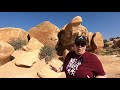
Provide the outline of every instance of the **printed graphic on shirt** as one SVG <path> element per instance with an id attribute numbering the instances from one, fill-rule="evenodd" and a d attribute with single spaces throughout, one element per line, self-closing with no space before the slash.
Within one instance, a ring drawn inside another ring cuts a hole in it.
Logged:
<path id="1" fill-rule="evenodd" d="M 74 76 L 76 72 L 77 69 L 78 71 L 78 66 L 81 65 L 81 61 L 75 58 L 71 58 L 66 68 L 67 71 L 69 75 L 70 75 Z"/>

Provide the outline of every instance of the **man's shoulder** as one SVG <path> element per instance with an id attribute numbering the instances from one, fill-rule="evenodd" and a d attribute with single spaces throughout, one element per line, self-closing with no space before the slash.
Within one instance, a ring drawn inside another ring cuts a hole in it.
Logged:
<path id="1" fill-rule="evenodd" d="M 89 52 L 85 52 L 84 56 L 87 57 L 95 57 L 97 56 L 93 53 Z"/>
<path id="2" fill-rule="evenodd" d="M 100 61 L 97 56 L 98 55 L 94 55 L 96 54 L 90 52 L 86 52 L 86 55 L 85 53 L 84 58 L 96 63 L 97 62 L 99 62 Z"/>

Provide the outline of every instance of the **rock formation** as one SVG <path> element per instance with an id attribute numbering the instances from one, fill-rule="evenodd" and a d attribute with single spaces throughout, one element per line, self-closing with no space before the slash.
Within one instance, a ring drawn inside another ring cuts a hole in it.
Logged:
<path id="1" fill-rule="evenodd" d="M 13 48 L 10 44 L 6 43 L 8 42 L 0 41 L 0 66 L 6 63 L 11 60 L 11 56 L 14 51 L 14 46 Z"/>
<path id="2" fill-rule="evenodd" d="M 0 28 L 0 41 L 2 41 L 9 42 L 13 40 L 17 40 L 19 37 L 21 40 L 25 40 L 28 41 L 27 35 L 28 37 L 28 32 L 20 28 Z"/>
<path id="3" fill-rule="evenodd" d="M 64 49 L 68 49 L 70 52 L 72 50 L 73 44 L 76 37 L 82 35 L 87 37 L 88 36 L 88 32 L 87 28 L 82 25 L 81 26 L 82 20 L 83 19 L 79 16 L 74 17 L 72 20 L 71 20 L 69 24 L 65 25 L 59 33 L 58 32 L 59 43 L 57 48 L 60 48 L 61 47 L 63 51 L 60 53 L 58 51 L 58 54 L 62 55 L 64 50 Z"/>
<path id="4" fill-rule="evenodd" d="M 56 47 L 57 42 L 58 44 L 58 39 L 57 35 L 59 31 L 59 28 L 53 24 L 48 21 L 46 21 L 28 30 L 30 37 L 31 38 L 32 37 L 36 38 L 39 42 L 43 43 L 43 45 L 48 45 L 52 47 Z"/>

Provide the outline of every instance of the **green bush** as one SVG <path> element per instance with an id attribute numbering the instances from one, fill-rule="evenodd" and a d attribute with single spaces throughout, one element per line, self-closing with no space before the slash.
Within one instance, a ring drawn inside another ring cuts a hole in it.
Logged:
<path id="1" fill-rule="evenodd" d="M 8 43 L 13 46 L 15 50 L 23 49 L 21 48 L 28 43 L 27 42 L 26 40 L 21 40 L 23 39 L 19 38 L 16 40 L 13 39 Z"/>
<path id="2" fill-rule="evenodd" d="M 41 59 L 45 59 L 46 64 L 47 63 L 52 60 L 53 56 L 54 58 L 56 53 L 55 50 L 55 49 L 46 45 L 40 49 L 39 57 L 40 61 Z"/>

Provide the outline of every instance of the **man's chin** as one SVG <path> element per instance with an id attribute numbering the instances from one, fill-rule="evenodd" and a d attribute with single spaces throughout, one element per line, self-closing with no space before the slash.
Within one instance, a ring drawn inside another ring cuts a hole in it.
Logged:
<path id="1" fill-rule="evenodd" d="M 85 54 L 83 53 L 85 52 L 81 51 L 76 52 L 80 55 Z"/>
<path id="2" fill-rule="evenodd" d="M 80 55 L 83 53 L 80 51 L 78 51 L 77 54 Z"/>

